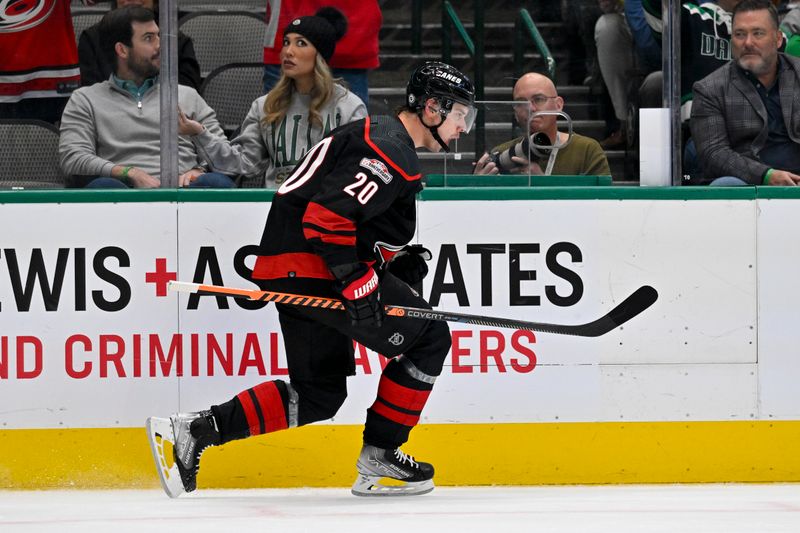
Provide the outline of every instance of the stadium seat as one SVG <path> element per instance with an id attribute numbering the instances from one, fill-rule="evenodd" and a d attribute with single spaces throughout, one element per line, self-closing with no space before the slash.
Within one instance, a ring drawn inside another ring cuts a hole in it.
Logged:
<path id="1" fill-rule="evenodd" d="M 75 35 L 76 43 L 77 44 L 83 31 L 88 28 L 99 22 L 108 10 L 97 9 L 93 10 L 89 10 L 77 11 L 72 13 L 72 21 Z"/>
<path id="2" fill-rule="evenodd" d="M 58 129 L 52 124 L 36 120 L 0 119 L 0 138 L 5 139 L 0 145 L 0 189 L 12 188 L 39 189 L 52 188 L 57 189 L 65 187 L 65 177 L 60 168 L 58 156 L 59 134 Z"/>
<path id="3" fill-rule="evenodd" d="M 225 0 L 223 3 L 218 0 L 180 0 L 179 5 L 179 9 L 181 13 L 187 13 L 201 11 L 245 11 L 257 13 L 263 18 L 266 8 L 267 0 Z"/>
<path id="4" fill-rule="evenodd" d="M 266 27 L 263 17 L 252 12 L 236 11 L 201 11 L 188 14 L 179 20 L 179 29 L 192 39 L 197 59 L 200 65 L 203 79 L 213 70 L 225 64 L 263 61 L 263 49 Z"/>
<path id="5" fill-rule="evenodd" d="M 204 99 L 216 112 L 217 117 L 226 134 L 230 135 L 239 128 L 253 101 L 263 94 L 262 76 L 264 67 L 262 62 L 256 63 L 235 63 L 221 66 L 212 71 L 207 77 L 201 87 L 200 92 Z"/>

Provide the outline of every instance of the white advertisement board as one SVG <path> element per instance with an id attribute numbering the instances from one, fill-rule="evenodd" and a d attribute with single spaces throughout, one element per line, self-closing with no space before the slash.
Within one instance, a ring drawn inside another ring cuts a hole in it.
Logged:
<path id="1" fill-rule="evenodd" d="M 760 417 L 758 367 L 765 356 L 758 334 L 757 297 L 767 280 L 756 281 L 757 203 L 753 201 L 544 200 L 540 201 L 420 202 L 417 240 L 434 251 L 424 293 L 437 309 L 570 325 L 595 320 L 643 284 L 655 286 L 660 296 L 654 306 L 621 328 L 599 338 L 583 338 L 452 323 L 453 348 L 422 419 L 428 423 L 647 420 L 724 420 Z M 286 379 L 286 361 L 275 308 L 251 309 L 241 302 L 165 292 L 168 278 L 254 288 L 246 279 L 270 204 L 266 203 L 8 204 L 0 209 L 0 403 L 0 428 L 141 426 L 146 416 L 206 408 L 264 380 Z M 360 424 L 374 396 L 381 365 L 380 356 L 357 347 L 357 375 L 349 380 L 349 400 L 331 423 Z M 784 394 L 771 397 L 771 412 L 783 417 L 797 417 L 799 409 Z M 786 364 L 797 372 L 796 362 L 779 358 L 775 367 L 778 376 Z M 787 213 L 776 216 L 785 227 Z M 773 303 L 777 312 L 788 303 Z"/>

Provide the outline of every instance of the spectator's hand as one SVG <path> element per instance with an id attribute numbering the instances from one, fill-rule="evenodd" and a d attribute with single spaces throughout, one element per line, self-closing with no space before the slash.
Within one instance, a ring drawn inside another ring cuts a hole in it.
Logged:
<path id="1" fill-rule="evenodd" d="M 183 174 L 179 175 L 179 187 L 187 187 L 201 175 L 205 173 L 205 170 L 198 168 L 193 168 Z"/>
<path id="2" fill-rule="evenodd" d="M 141 169 L 134 167 L 128 173 L 128 177 L 133 184 L 135 188 L 160 188 L 160 181 Z"/>
<path id="3" fill-rule="evenodd" d="M 536 161 L 532 162 L 525 158 L 516 156 L 512 156 L 512 160 L 517 166 L 511 172 L 515 174 L 532 175 L 543 175 L 544 173 L 540 166 Z"/>
<path id="4" fill-rule="evenodd" d="M 475 168 L 473 174 L 478 175 L 491 175 L 498 174 L 499 170 L 493 161 L 489 161 L 489 153 L 485 153 L 478 161 L 474 163 Z"/>
<path id="5" fill-rule="evenodd" d="M 800 175 L 794 174 L 787 171 L 779 170 L 775 169 L 770 176 L 768 183 L 769 185 L 782 186 L 793 186 L 800 185 Z"/>
<path id="6" fill-rule="evenodd" d="M 178 111 L 178 131 L 179 135 L 185 135 L 192 136 L 200 134 L 205 128 L 201 123 L 186 116 L 179 106 Z"/>

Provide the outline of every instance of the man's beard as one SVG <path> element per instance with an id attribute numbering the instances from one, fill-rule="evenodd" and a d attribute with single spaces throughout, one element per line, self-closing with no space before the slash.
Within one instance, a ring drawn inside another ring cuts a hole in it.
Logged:
<path id="1" fill-rule="evenodd" d="M 159 66 L 152 63 L 152 61 L 145 59 L 136 60 L 132 55 L 128 57 L 127 65 L 129 70 L 135 75 L 144 79 L 152 78 L 159 74 Z"/>
<path id="2" fill-rule="evenodd" d="M 748 71 L 755 76 L 760 76 L 769 73 L 772 67 L 767 59 L 762 56 L 750 56 L 747 60 L 750 64 L 748 65 L 744 64 L 740 55 L 736 61 L 741 68 Z"/>

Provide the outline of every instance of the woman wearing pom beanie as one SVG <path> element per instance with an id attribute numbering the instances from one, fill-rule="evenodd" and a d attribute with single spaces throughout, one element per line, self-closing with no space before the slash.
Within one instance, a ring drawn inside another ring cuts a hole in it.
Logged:
<path id="1" fill-rule="evenodd" d="M 267 0 L 267 9 L 266 13 L 267 33 L 264 45 L 264 93 L 268 92 L 277 83 L 280 73 L 281 30 L 292 20 L 301 15 L 311 13 L 324 6 L 330 6 L 340 10 L 347 18 L 349 27 L 348 32 L 337 45 L 336 50 L 329 62 L 335 77 L 341 77 L 349 89 L 362 99 L 368 106 L 368 71 L 379 67 L 379 32 L 382 25 L 382 14 L 377 0 L 293 0 L 289 2 L 285 0 Z"/>
<path id="2" fill-rule="evenodd" d="M 270 189 L 278 187 L 308 150 L 339 125 L 361 119 L 367 115 L 366 107 L 360 99 L 334 80 L 328 64 L 338 42 L 347 30 L 347 20 L 341 12 L 334 8 L 322 8 L 315 15 L 295 18 L 284 28 L 281 54 L 281 75 L 275 87 L 267 94 L 255 100 L 241 126 L 239 134 L 229 143 L 219 141 L 204 131 L 201 124 L 179 115 L 179 130 L 181 134 L 193 136 L 202 156 L 215 171 L 230 175 L 251 177 L 264 176 L 263 185 Z"/>

